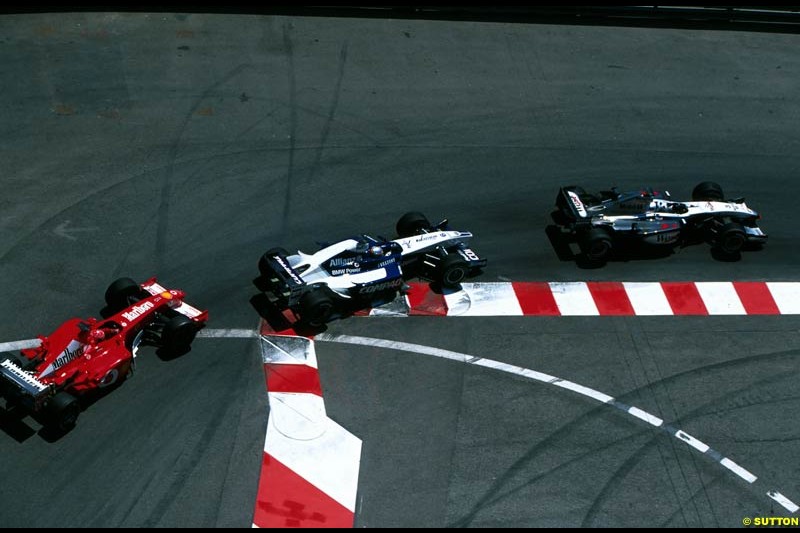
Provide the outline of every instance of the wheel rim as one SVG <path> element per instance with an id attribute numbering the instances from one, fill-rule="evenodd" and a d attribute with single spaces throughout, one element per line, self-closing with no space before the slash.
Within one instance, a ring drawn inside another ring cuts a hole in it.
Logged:
<path id="1" fill-rule="evenodd" d="M 313 326 L 318 326 L 324 324 L 330 316 L 333 308 L 332 304 L 328 303 L 319 304 L 313 308 L 310 314 L 309 324 Z"/>
<path id="2" fill-rule="evenodd" d="M 610 248 L 609 244 L 605 241 L 597 241 L 592 244 L 589 251 L 589 257 L 593 259 L 601 259 L 606 256 Z"/>
<path id="3" fill-rule="evenodd" d="M 737 252 L 741 249 L 744 244 L 745 240 L 743 236 L 738 234 L 734 234 L 732 235 L 728 235 L 724 238 L 723 243 L 723 250 L 729 253 L 733 253 Z"/>
<path id="4" fill-rule="evenodd" d="M 445 284 L 454 285 L 458 284 L 466 277 L 466 270 L 461 267 L 455 267 L 450 269 L 445 273 L 444 280 Z"/>
<path id="5" fill-rule="evenodd" d="M 68 429 L 75 425 L 78 417 L 79 411 L 76 405 L 71 405 L 62 412 L 59 423 L 59 427 L 62 429 Z"/>

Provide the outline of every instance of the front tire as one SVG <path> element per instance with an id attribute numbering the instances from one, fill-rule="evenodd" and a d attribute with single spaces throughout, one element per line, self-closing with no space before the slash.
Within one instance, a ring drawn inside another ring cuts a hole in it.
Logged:
<path id="1" fill-rule="evenodd" d="M 731 256 L 740 253 L 747 241 L 746 233 L 741 224 L 734 222 L 730 222 L 725 224 L 718 230 L 714 245 L 718 250 L 727 255 Z"/>
<path id="2" fill-rule="evenodd" d="M 421 212 L 408 212 L 399 219 L 396 225 L 396 230 L 399 237 L 404 238 L 420 234 L 424 230 L 430 229 L 430 223 L 426 217 Z"/>
<path id="3" fill-rule="evenodd" d="M 109 309 L 116 313 L 129 306 L 132 298 L 140 296 L 142 290 L 138 283 L 130 278 L 119 278 L 110 284 L 107 289 L 105 295 L 105 300 Z"/>
<path id="4" fill-rule="evenodd" d="M 457 254 L 449 254 L 442 259 L 437 269 L 437 275 L 439 283 L 444 287 L 451 288 L 455 288 L 459 287 L 461 282 L 465 279 L 469 271 L 469 266 L 466 260 Z"/>
<path id="5" fill-rule="evenodd" d="M 169 319 L 165 325 L 161 335 L 161 346 L 168 352 L 172 354 L 182 354 L 188 352 L 193 341 L 197 333 L 197 328 L 193 321 L 183 315 L 179 315 Z"/>

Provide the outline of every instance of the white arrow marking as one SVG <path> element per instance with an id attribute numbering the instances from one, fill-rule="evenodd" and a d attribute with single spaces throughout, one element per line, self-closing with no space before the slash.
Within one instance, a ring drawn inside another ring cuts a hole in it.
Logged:
<path id="1" fill-rule="evenodd" d="M 67 220 L 58 225 L 53 231 L 56 235 L 72 240 L 77 240 L 77 238 L 69 233 L 82 232 L 95 231 L 98 229 L 95 227 L 88 227 L 82 228 L 78 227 L 68 228 L 70 224 L 71 220 Z"/>

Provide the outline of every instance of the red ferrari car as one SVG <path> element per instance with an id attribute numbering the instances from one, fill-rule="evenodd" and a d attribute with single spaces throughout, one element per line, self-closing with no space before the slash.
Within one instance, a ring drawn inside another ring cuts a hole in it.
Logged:
<path id="1" fill-rule="evenodd" d="M 208 316 L 207 311 L 200 311 L 183 301 L 185 294 L 182 290 L 164 289 L 154 277 L 141 285 L 128 278 L 122 278 L 109 285 L 105 296 L 107 305 L 103 320 L 74 318 L 65 322 L 49 336 L 39 336 L 41 343 L 38 347 L 21 350 L 20 357 L 6 354 L 0 363 L 0 391 L 6 400 L 6 409 L 21 406 L 33 413 L 46 426 L 65 432 L 74 426 L 81 411 L 79 398 L 107 387 L 127 378 L 132 373 L 138 347 L 143 343 L 156 346 L 168 353 L 176 355 L 187 352 L 197 332 L 205 326 Z"/>

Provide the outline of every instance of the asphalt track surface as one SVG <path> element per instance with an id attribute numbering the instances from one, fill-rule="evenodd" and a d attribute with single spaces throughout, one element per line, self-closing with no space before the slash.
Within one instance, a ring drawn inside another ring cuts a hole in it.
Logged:
<path id="1" fill-rule="evenodd" d="M 0 16 L 0 59 L 4 104 L 0 110 L 0 281 L 0 341 L 10 341 L 47 333 L 68 317 L 98 315 L 106 285 L 118 276 L 151 277 L 187 291 L 189 303 L 211 310 L 210 328 L 256 328 L 258 317 L 249 303 L 257 258 L 269 246 L 313 250 L 315 241 L 366 231 L 391 236 L 396 218 L 412 208 L 475 232 L 474 249 L 491 260 L 480 281 L 799 281 L 796 212 L 800 166 L 799 35 L 497 23 L 162 14 L 40 14 Z M 737 526 L 745 516 L 788 516 L 787 511 L 724 468 L 661 432 L 576 394 L 490 371 L 406 352 L 319 342 L 316 349 L 329 415 L 363 440 L 357 527 L 500 526 Z M 189 355 L 167 362 L 145 349 L 134 378 L 85 410 L 74 431 L 54 441 L 33 421 L 0 415 L 2 469 L 0 525 L 17 526 L 250 526 L 268 409 L 257 345 L 252 339 L 198 339 Z M 790 316 L 746 317 L 682 317 L 352 318 L 331 324 L 327 332 L 424 344 L 519 365 L 575 381 L 644 408 L 724 453 L 796 503 L 800 498 L 800 447 L 798 442 L 800 319 Z M 592 188 L 655 186 L 681 197 L 705 179 L 721 182 L 728 197 L 744 196 L 762 215 L 770 243 L 735 262 L 718 261 L 701 244 L 661 258 L 623 258 L 593 270 L 558 255 L 545 232 L 557 188 L 572 183 Z"/>

